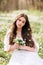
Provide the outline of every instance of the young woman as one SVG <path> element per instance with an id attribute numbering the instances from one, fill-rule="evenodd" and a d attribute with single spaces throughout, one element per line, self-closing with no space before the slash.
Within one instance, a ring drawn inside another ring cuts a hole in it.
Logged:
<path id="1" fill-rule="evenodd" d="M 37 43 L 32 35 L 32 32 L 28 18 L 29 17 L 25 14 L 21 14 L 17 16 L 10 29 L 7 33 L 4 40 L 4 50 L 9 52 L 12 51 L 13 51 L 11 58 L 8 64 L 9 65 L 43 65 L 43 60 L 39 57 L 37 53 L 39 48 L 38 43 Z M 21 39 L 26 42 L 25 43 L 24 45 L 20 45 L 16 43 L 13 41 L 15 39 Z M 18 49 L 19 49 L 19 50 L 18 51 Z"/>

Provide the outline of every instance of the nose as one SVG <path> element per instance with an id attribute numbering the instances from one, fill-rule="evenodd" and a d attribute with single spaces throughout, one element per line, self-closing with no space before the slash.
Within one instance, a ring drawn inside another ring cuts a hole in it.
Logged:
<path id="1" fill-rule="evenodd" d="M 22 24 L 22 21 L 20 21 L 19 24 Z"/>

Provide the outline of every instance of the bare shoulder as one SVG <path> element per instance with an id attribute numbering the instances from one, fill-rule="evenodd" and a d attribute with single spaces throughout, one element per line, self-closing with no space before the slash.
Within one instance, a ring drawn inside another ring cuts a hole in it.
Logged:
<path id="1" fill-rule="evenodd" d="M 10 29 L 6 32 L 9 33 L 13 31 Z"/>

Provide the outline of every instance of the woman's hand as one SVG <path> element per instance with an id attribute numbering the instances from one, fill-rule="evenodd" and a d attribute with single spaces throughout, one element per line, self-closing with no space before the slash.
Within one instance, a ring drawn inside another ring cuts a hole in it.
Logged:
<path id="1" fill-rule="evenodd" d="M 19 49 L 20 45 L 17 43 L 14 44 L 15 49 Z"/>
<path id="2" fill-rule="evenodd" d="M 16 50 L 14 49 L 19 49 L 19 44 L 17 43 L 13 44 L 15 45 L 10 45 L 10 47 L 8 51 L 9 52 Z"/>
<path id="3" fill-rule="evenodd" d="M 20 47 L 18 48 L 25 50 L 33 52 L 35 52 L 35 48 L 32 47 L 32 48 L 28 46 L 20 45 Z"/>

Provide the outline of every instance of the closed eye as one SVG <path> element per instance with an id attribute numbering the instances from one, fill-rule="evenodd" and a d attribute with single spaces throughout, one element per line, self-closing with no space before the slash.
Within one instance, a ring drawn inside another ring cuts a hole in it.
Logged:
<path id="1" fill-rule="evenodd" d="M 24 21 L 21 23 L 26 23 Z"/>
<path id="2" fill-rule="evenodd" d="M 21 21 L 21 19 L 18 20 Z"/>

